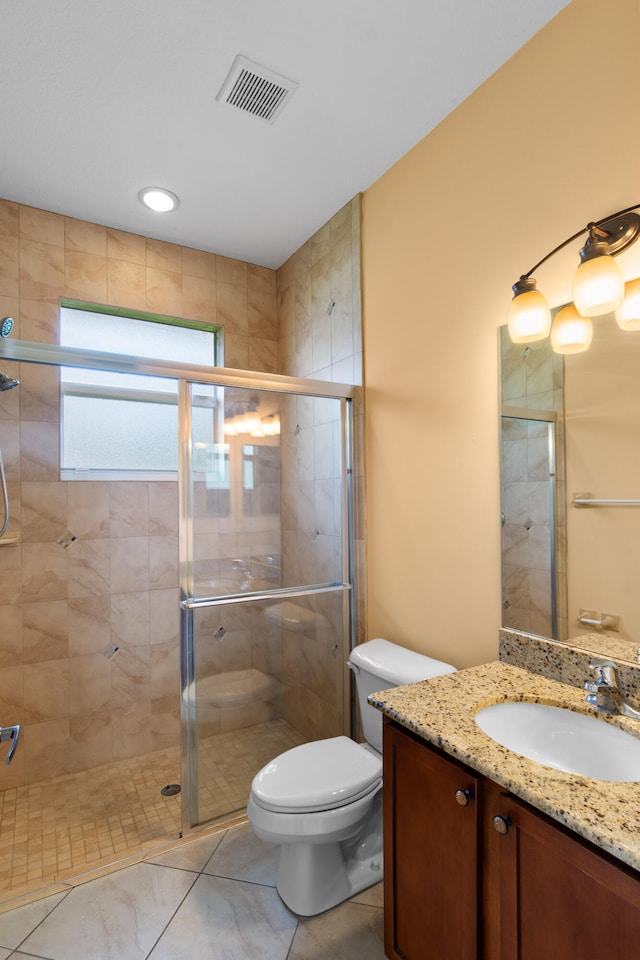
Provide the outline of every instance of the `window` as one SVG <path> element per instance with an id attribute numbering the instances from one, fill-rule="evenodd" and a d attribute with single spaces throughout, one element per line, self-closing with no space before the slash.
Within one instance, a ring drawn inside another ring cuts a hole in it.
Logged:
<path id="1" fill-rule="evenodd" d="M 133 476 L 162 478 L 177 471 L 178 448 L 177 379 L 153 376 L 116 373 L 64 366 L 61 371 L 61 463 L 63 479 L 95 477 Z M 65 346 L 158 360 L 169 360 L 181 363 L 215 366 L 217 361 L 217 329 L 173 319 L 120 312 L 112 309 L 66 301 L 60 311 L 60 343 Z M 194 404 L 194 437 L 200 428 L 211 436 L 211 421 L 216 409 L 215 387 L 199 386 Z"/>

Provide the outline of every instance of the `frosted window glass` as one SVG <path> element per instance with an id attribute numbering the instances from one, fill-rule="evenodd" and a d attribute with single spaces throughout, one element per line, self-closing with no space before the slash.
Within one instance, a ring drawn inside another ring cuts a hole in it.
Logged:
<path id="1" fill-rule="evenodd" d="M 178 471 L 178 425 L 177 398 L 178 384 L 177 379 L 64 367 L 61 371 L 62 399 L 62 468 L 68 470 Z M 62 345 L 78 348 L 181 363 L 213 366 L 215 362 L 215 333 L 209 329 L 198 329 L 154 321 L 62 307 L 60 315 L 60 341 Z M 196 385 L 194 389 L 194 426 L 211 438 L 216 405 L 215 387 Z"/>

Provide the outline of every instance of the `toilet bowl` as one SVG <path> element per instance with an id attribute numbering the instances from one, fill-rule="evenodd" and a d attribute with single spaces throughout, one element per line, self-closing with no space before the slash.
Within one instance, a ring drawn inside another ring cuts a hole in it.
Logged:
<path id="1" fill-rule="evenodd" d="M 382 639 L 376 639 L 356 647 L 350 654 L 348 665 L 355 674 L 365 743 L 357 743 L 343 736 L 303 744 L 281 754 L 264 767 L 253 779 L 246 815 L 255 834 L 267 842 L 281 845 L 276 887 L 283 901 L 293 912 L 302 916 L 313 916 L 334 906 L 382 879 L 382 716 L 367 700 L 369 693 L 455 671 L 451 665 L 420 655 Z"/>

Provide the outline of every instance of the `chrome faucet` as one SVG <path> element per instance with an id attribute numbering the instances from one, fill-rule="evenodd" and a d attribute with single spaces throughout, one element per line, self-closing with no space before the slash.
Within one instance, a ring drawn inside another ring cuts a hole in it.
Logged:
<path id="1" fill-rule="evenodd" d="M 0 743 L 9 741 L 10 745 L 5 761 L 6 765 L 10 764 L 16 749 L 20 732 L 20 725 L 12 725 L 14 726 L 0 727 Z"/>
<path id="2" fill-rule="evenodd" d="M 591 662 L 589 666 L 596 674 L 596 680 L 585 682 L 584 687 L 587 691 L 586 702 L 594 706 L 598 712 L 624 716 L 640 720 L 640 711 L 631 706 L 624 700 L 619 681 L 617 664 L 608 660 Z"/>

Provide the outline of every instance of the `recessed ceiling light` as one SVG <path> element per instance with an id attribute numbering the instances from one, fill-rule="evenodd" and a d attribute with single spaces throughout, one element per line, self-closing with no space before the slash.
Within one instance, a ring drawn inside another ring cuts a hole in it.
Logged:
<path id="1" fill-rule="evenodd" d="M 177 208 L 179 204 L 179 198 L 172 192 L 163 188 L 155 187 L 145 187 L 139 191 L 138 196 L 140 202 L 156 212 L 168 212 Z"/>

